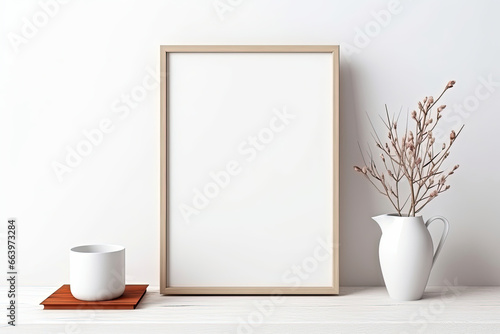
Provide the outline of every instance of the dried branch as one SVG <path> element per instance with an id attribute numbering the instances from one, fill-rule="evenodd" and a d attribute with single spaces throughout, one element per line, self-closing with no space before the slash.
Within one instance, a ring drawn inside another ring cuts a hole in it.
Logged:
<path id="1" fill-rule="evenodd" d="M 398 127 L 401 111 L 398 116 L 390 115 L 386 104 L 385 107 L 385 117 L 379 116 L 386 129 L 388 141 L 383 141 L 375 129 L 374 125 L 368 116 L 372 131 L 371 135 L 376 147 L 381 151 L 380 156 L 383 166 L 383 170 L 378 169 L 371 150 L 367 151 L 369 161 L 365 159 L 363 152 L 359 146 L 364 165 L 362 167 L 354 166 L 354 170 L 364 175 L 379 193 L 387 197 L 399 215 L 404 212 L 413 217 L 419 212 L 432 200 L 451 187 L 447 183 L 448 178 L 460 166 L 456 165 L 447 173 L 441 169 L 444 162 L 449 156 L 451 148 L 460 134 L 464 126 L 457 131 L 450 131 L 450 139 L 448 143 L 443 143 L 436 154 L 434 149 L 436 139 L 432 134 L 442 116 L 442 112 L 447 107 L 444 105 L 434 108 L 446 91 L 454 86 L 455 81 L 450 81 L 435 101 L 432 96 L 426 97 L 417 104 L 418 108 L 412 111 L 407 118 L 404 131 L 399 135 Z M 401 182 L 404 178 L 407 182 L 408 187 L 406 192 L 402 191 Z M 409 129 L 409 118 L 416 122 L 413 131 Z"/>

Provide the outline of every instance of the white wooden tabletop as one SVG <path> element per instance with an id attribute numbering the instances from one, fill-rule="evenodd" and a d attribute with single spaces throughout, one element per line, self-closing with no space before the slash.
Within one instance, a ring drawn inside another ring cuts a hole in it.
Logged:
<path id="1" fill-rule="evenodd" d="M 132 333 L 232 333 L 239 334 L 262 333 L 448 333 L 500 333 L 500 287 L 467 287 L 450 285 L 440 287 L 428 287 L 422 300 L 409 302 L 398 302 L 390 299 L 384 287 L 342 287 L 340 296 L 161 296 L 156 287 L 150 287 L 136 310 L 44 310 L 39 303 L 58 288 L 20 287 L 19 292 L 16 327 L 7 326 L 6 316 L 2 316 L 0 332 L 5 333 Z"/>

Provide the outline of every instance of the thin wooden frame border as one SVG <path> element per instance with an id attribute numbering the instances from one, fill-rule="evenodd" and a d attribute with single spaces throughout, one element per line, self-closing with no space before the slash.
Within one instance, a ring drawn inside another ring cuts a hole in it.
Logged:
<path id="1" fill-rule="evenodd" d="M 179 45 L 173 46 L 161 45 L 160 50 L 161 89 L 160 146 L 160 262 L 160 293 L 167 295 L 333 295 L 339 293 L 339 88 L 340 80 L 339 45 L 304 45 L 300 46 L 290 45 L 263 45 L 259 46 L 247 45 L 220 45 L 216 46 L 204 45 L 193 46 L 189 45 Z M 298 53 L 331 53 L 333 57 L 333 81 L 334 85 L 332 94 L 333 100 L 333 189 L 334 194 L 333 214 L 333 285 L 329 287 L 173 287 L 169 286 L 168 273 L 168 253 L 167 242 L 169 208 L 167 199 L 169 164 L 169 155 L 167 141 L 167 135 L 169 120 L 169 111 L 167 102 L 168 92 L 169 54 L 174 52 L 209 53 Z"/>

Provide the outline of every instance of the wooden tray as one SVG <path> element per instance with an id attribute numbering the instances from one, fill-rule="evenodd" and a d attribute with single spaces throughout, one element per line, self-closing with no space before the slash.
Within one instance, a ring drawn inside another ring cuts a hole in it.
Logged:
<path id="1" fill-rule="evenodd" d="M 148 285 L 126 285 L 124 293 L 121 297 L 112 300 L 104 301 L 97 301 L 93 302 L 83 301 L 74 298 L 70 291 L 70 286 L 66 284 L 61 287 L 39 304 L 44 306 L 44 309 L 60 310 L 71 309 L 135 309 L 146 292 Z"/>

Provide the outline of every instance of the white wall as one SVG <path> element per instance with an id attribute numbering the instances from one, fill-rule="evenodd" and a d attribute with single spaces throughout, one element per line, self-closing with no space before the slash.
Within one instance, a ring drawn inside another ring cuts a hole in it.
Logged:
<path id="1" fill-rule="evenodd" d="M 495 38 L 500 28 L 500 5 L 491 1 L 403 1 L 397 6 L 387 0 L 367 1 L 274 1 L 264 0 L 220 1 L 240 4 L 219 16 L 213 6 L 214 1 L 122 1 L 73 0 L 48 9 L 53 15 L 45 22 L 41 5 L 55 0 L 27 1 L 8 0 L 0 2 L 0 173 L 1 237 L 5 244 L 6 217 L 17 217 L 19 222 L 19 268 L 21 285 L 57 285 L 68 282 L 68 249 L 74 245 L 103 242 L 121 244 L 127 247 L 128 281 L 158 284 L 159 268 L 159 90 L 151 76 L 159 62 L 159 44 L 341 44 L 341 260 L 340 265 L 341 285 L 382 285 L 377 253 L 380 231 L 370 217 L 392 209 L 351 167 L 361 162 L 356 142 L 367 143 L 369 128 L 365 113 L 376 119 L 386 102 L 393 111 L 412 109 L 422 96 L 438 93 L 449 79 L 456 79 L 458 84 L 446 96 L 448 123 L 462 121 L 467 124 L 449 161 L 462 165 L 452 179 L 452 189 L 425 209 L 424 216 L 440 214 L 449 218 L 452 224 L 450 235 L 431 276 L 430 284 L 441 284 L 458 279 L 459 284 L 482 285 L 500 285 L 500 225 L 497 220 L 500 176 L 496 171 L 500 93 L 500 46 Z M 82 132 L 97 128 L 101 123 L 108 132 L 86 157 L 59 181 L 52 167 L 54 162 L 64 162 L 68 147 L 73 149 L 85 138 Z M 126 108 L 125 99 L 132 93 L 139 94 L 141 84 L 149 87 L 143 100 Z M 394 11 L 390 16 L 376 15 L 389 7 Z M 367 29 L 371 36 L 363 38 L 361 31 Z M 28 21 L 37 25 L 30 30 Z M 495 82 L 486 87 L 484 80 Z M 465 102 L 469 110 L 460 108 Z"/>

